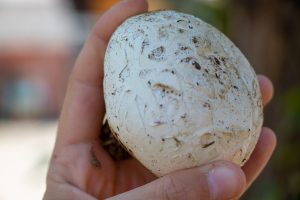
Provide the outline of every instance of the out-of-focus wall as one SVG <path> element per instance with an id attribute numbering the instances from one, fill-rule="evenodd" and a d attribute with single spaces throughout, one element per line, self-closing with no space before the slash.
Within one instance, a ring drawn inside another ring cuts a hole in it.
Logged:
<path id="1" fill-rule="evenodd" d="M 23 1 L 16 0 L 12 1 L 5 0 L 1 0 L 0 3 L 1 10 L 0 15 L 0 117 L 5 118 L 10 117 L 48 117 L 57 116 L 60 109 L 65 90 L 66 83 L 70 67 L 70 58 L 72 54 L 72 48 L 76 41 L 76 25 L 70 5 L 63 1 L 46 0 L 42 1 L 37 0 Z"/>

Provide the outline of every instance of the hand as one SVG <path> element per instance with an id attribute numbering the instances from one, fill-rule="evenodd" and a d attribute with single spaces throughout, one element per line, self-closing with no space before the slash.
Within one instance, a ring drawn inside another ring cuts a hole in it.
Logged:
<path id="1" fill-rule="evenodd" d="M 104 106 L 102 86 L 103 74 L 103 59 L 108 40 L 116 27 L 129 17 L 147 11 L 147 3 L 143 0 L 123 0 L 103 15 L 96 24 L 78 58 L 70 78 L 69 85 L 59 124 L 56 143 L 50 164 L 47 179 L 47 188 L 44 196 L 45 200 L 58 200 L 62 199 L 83 200 L 90 200 L 101 199 L 110 197 L 114 200 L 139 199 L 225 199 L 238 198 L 256 178 L 265 166 L 273 151 L 276 143 L 275 135 L 270 129 L 264 128 L 257 145 L 250 159 L 242 169 L 235 165 L 225 161 L 220 161 L 194 168 L 175 172 L 158 179 L 133 158 L 121 161 L 113 161 L 103 148 L 98 145 L 97 140 L 105 110 Z M 265 76 L 259 76 L 259 81 L 265 104 L 269 102 L 273 93 L 272 83 Z M 100 162 L 98 167 L 91 164 L 91 148 L 93 148 L 95 155 Z"/>

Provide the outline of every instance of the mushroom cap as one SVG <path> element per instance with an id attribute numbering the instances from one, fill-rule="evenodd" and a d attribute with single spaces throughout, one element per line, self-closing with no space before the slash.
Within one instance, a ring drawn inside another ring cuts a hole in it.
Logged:
<path id="1" fill-rule="evenodd" d="M 115 135 L 131 154 L 156 175 L 161 176 L 176 170 L 198 166 L 205 163 L 220 159 L 231 161 L 241 166 L 247 161 L 256 144 L 259 137 L 263 121 L 263 110 L 261 93 L 255 72 L 247 60 L 237 47 L 224 35 L 212 26 L 193 16 L 175 11 L 158 11 L 143 14 L 127 19 L 113 34 L 108 45 L 105 57 L 104 70 L 104 95 L 108 122 Z"/>

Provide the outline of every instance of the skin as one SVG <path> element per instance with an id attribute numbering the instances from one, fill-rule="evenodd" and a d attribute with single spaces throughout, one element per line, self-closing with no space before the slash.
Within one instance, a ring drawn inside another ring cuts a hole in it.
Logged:
<path id="1" fill-rule="evenodd" d="M 71 75 L 65 100 L 60 119 L 55 147 L 52 156 L 47 177 L 47 186 L 44 199 L 49 200 L 71 199 L 75 200 L 80 199 L 91 200 L 108 198 L 113 199 L 209 199 L 236 199 L 244 193 L 262 171 L 271 156 L 276 144 L 276 136 L 270 128 L 263 128 L 259 141 L 249 161 L 241 168 L 231 163 L 224 161 L 219 161 L 195 168 L 175 172 L 158 179 L 135 159 L 130 159 L 116 162 L 98 145 L 97 140 L 105 110 L 104 105 L 102 84 L 103 78 L 103 61 L 106 48 L 109 39 L 114 30 L 127 18 L 147 11 L 148 7 L 146 0 L 123 0 L 104 14 L 95 25 L 78 57 Z M 273 95 L 273 87 L 268 77 L 258 76 L 265 106 L 270 101 Z M 97 167 L 91 164 L 91 148 L 102 165 Z"/>

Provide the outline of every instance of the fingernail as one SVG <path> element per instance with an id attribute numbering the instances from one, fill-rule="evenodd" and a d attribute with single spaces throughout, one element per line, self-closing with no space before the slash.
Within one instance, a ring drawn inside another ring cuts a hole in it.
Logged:
<path id="1" fill-rule="evenodd" d="M 242 173 L 232 167 L 228 166 L 219 166 L 210 170 L 208 174 L 208 181 L 212 197 L 214 200 L 223 199 L 231 199 L 238 196 L 242 191 L 245 184 L 245 179 Z"/>

